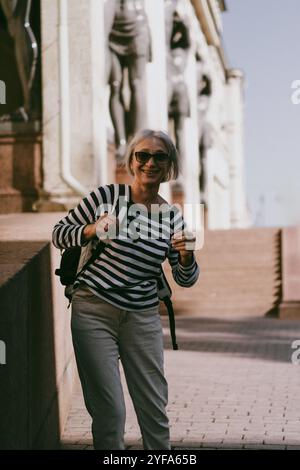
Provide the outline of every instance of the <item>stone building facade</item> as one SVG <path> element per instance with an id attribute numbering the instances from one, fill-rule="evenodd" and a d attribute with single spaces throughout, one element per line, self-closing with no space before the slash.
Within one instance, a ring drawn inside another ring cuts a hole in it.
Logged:
<path id="1" fill-rule="evenodd" d="M 73 206 L 95 186 L 117 181 L 129 181 L 122 167 L 117 164 L 115 156 L 114 129 L 109 110 L 109 86 L 107 82 L 107 64 L 105 7 L 110 0 L 41 0 L 40 5 L 41 33 L 40 50 L 42 118 L 33 122 L 9 124 L 0 122 L 0 163 L 2 167 L 0 179 L 0 212 L 43 211 L 65 210 Z M 166 17 L 168 8 L 174 8 L 187 25 L 190 38 L 183 78 L 188 95 L 189 113 L 183 118 L 182 144 L 183 151 L 181 186 L 165 182 L 162 186 L 162 195 L 169 200 L 191 203 L 205 202 L 207 227 L 212 229 L 248 226 L 244 174 L 243 112 L 243 75 L 240 70 L 230 69 L 222 45 L 222 14 L 227 9 L 223 0 L 144 0 L 151 38 L 151 60 L 146 67 L 145 103 L 147 127 L 168 131 L 174 136 L 174 126 L 168 114 L 168 79 L 167 68 L 169 49 L 166 39 Z M 125 82 L 123 94 L 129 93 Z"/>

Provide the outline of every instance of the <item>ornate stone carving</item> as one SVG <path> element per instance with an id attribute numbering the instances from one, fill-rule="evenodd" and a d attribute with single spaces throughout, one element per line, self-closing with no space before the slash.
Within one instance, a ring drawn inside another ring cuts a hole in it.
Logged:
<path id="1" fill-rule="evenodd" d="M 111 2 L 106 0 L 105 13 L 110 29 L 108 33 L 108 79 L 110 86 L 110 97 L 109 106 L 115 133 L 116 155 L 118 160 L 122 160 L 125 154 L 128 135 L 134 134 L 138 130 L 145 127 L 147 115 L 144 98 L 146 85 L 145 81 L 146 63 L 151 60 L 151 44 L 149 28 L 143 0 L 115 0 Z M 123 85 L 127 76 L 130 93 L 128 106 L 123 95 Z"/>
<path id="2" fill-rule="evenodd" d="M 166 27 L 168 53 L 167 60 L 168 90 L 168 112 L 169 116 L 174 122 L 175 139 L 181 162 L 184 160 L 185 147 L 184 144 L 184 119 L 190 115 L 190 105 L 187 87 L 184 76 L 190 45 L 190 37 L 187 23 L 184 19 L 180 17 L 176 10 L 176 2 L 173 2 L 170 6 L 166 5 L 169 9 L 168 13 L 166 17 L 167 22 Z M 172 9 L 172 4 L 174 9 L 171 15 Z"/>
<path id="3" fill-rule="evenodd" d="M 37 41 L 31 27 L 30 17 L 32 6 L 32 0 L 0 0 L 0 5 L 2 16 L 4 15 L 7 25 L 7 30 L 13 42 L 15 60 L 18 77 L 21 87 L 21 101 L 19 106 L 8 114 L 3 115 L 0 118 L 1 121 L 28 121 L 33 110 L 32 102 L 38 100 L 33 100 L 32 93 L 34 81 L 36 74 L 38 55 L 38 50 Z"/>

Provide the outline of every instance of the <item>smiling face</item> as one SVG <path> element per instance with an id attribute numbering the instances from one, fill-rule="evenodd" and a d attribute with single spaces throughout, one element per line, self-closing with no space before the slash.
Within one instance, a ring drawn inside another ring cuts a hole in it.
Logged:
<path id="1" fill-rule="evenodd" d="M 163 142 L 159 138 L 155 137 L 147 137 L 139 142 L 135 147 L 134 150 L 130 166 L 134 175 L 134 180 L 140 184 L 155 184 L 159 185 L 163 180 L 168 172 L 170 164 L 170 161 L 163 162 L 159 162 L 153 157 L 150 158 L 144 163 L 138 161 L 135 155 L 135 152 L 143 152 L 153 154 L 168 154 L 166 147 Z"/>

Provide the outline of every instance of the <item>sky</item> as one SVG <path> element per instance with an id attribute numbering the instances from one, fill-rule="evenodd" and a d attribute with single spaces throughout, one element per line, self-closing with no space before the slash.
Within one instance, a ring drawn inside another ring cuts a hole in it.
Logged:
<path id="1" fill-rule="evenodd" d="M 300 104 L 293 104 L 291 97 L 294 92 L 291 84 L 296 80 L 300 80 L 300 0 L 226 0 L 228 11 L 222 14 L 224 47 L 228 58 L 230 67 L 242 69 L 245 75 L 245 107 L 244 111 L 245 127 L 245 168 L 247 199 L 251 214 L 253 224 L 259 226 L 286 226 L 300 224 Z"/>

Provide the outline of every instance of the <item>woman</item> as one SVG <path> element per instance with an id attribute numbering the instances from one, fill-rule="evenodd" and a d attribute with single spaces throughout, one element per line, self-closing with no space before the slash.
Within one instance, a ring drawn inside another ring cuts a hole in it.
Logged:
<path id="1" fill-rule="evenodd" d="M 172 235 L 183 227 L 182 217 L 178 209 L 167 204 L 158 193 L 161 182 L 178 177 L 178 159 L 175 146 L 167 135 L 161 131 L 144 130 L 137 134 L 129 145 L 126 158 L 127 167 L 133 178 L 132 186 L 126 186 L 128 198 L 127 212 L 129 223 L 126 237 L 121 235 L 121 228 L 116 238 L 109 240 L 99 258 L 81 273 L 74 285 L 75 291 L 72 302 L 72 335 L 77 364 L 86 406 L 92 418 L 92 430 L 95 449 L 115 450 L 124 448 L 125 406 L 119 370 L 120 357 L 142 435 L 144 449 L 170 449 L 169 426 L 166 410 L 168 392 L 163 363 L 163 333 L 158 309 L 157 282 L 162 261 L 168 258 L 175 281 L 181 286 L 189 287 L 196 282 L 199 272 L 191 247 L 191 238 L 187 249 L 184 237 L 173 239 Z M 95 238 L 100 226 L 110 215 L 97 216 L 106 203 L 112 203 L 117 185 L 107 185 L 94 191 L 53 228 L 53 242 L 56 247 L 61 248 L 84 245 Z M 134 226 L 135 218 L 131 215 L 141 211 L 138 227 Z M 155 211 L 152 218 L 150 208 L 160 208 L 164 203 L 164 210 Z M 125 224 L 118 219 L 119 226 Z M 104 229 L 109 229 L 109 222 Z"/>

